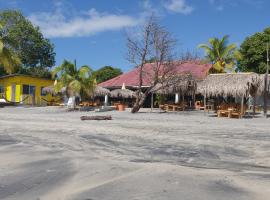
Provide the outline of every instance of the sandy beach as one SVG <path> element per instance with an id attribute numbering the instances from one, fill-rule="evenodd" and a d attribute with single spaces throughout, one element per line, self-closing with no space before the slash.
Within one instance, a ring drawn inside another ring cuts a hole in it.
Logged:
<path id="1" fill-rule="evenodd" d="M 39 108 L 8 107 L 0 109 L 0 199 L 7 200 L 65 200 L 162 200 L 166 199 L 175 200 L 192 200 L 196 199 L 205 200 L 269 200 L 270 193 L 270 119 L 259 118 L 251 119 L 232 119 L 211 117 L 201 112 L 189 111 L 174 113 L 149 112 L 146 108 L 137 114 L 113 111 L 104 113 L 86 112 L 66 112 L 63 108 L 53 107 Z M 80 121 L 80 115 L 112 115 L 113 121 Z"/>

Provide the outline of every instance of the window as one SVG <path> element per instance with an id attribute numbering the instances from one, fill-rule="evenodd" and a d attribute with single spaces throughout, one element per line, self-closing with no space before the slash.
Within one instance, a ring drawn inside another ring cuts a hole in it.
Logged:
<path id="1" fill-rule="evenodd" d="M 4 93 L 4 87 L 0 85 L 0 93 Z"/>
<path id="2" fill-rule="evenodd" d="M 43 91 L 44 87 L 41 87 L 41 93 L 40 91 L 41 96 L 46 96 L 46 93 Z"/>
<path id="3" fill-rule="evenodd" d="M 29 93 L 29 85 L 23 85 L 23 93 L 24 95 L 28 95 Z"/>
<path id="4" fill-rule="evenodd" d="M 23 85 L 23 94 L 26 95 L 30 95 L 28 94 L 32 95 L 35 95 L 35 86 L 27 85 Z"/>
<path id="5" fill-rule="evenodd" d="M 34 97 L 35 93 L 35 86 L 29 86 L 29 94 L 33 95 Z"/>

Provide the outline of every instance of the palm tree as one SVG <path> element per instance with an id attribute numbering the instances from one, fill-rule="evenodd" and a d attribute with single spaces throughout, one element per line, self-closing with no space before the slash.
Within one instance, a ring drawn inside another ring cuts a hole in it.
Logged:
<path id="1" fill-rule="evenodd" d="M 210 72 L 215 73 L 223 73 L 227 71 L 234 71 L 234 69 L 233 69 L 236 64 L 237 60 L 241 59 L 241 55 L 237 48 L 236 44 L 228 44 L 228 40 L 229 36 L 225 35 L 222 39 L 214 38 L 210 38 L 209 40 L 209 44 L 201 44 L 197 47 L 204 49 L 206 54 L 206 59 L 214 65 L 210 71 Z"/>
<path id="2" fill-rule="evenodd" d="M 83 98 L 91 95 L 92 94 L 96 84 L 95 81 L 94 77 L 92 76 L 92 72 L 91 68 L 87 66 L 83 66 L 78 69 L 77 70 L 76 63 L 72 63 L 66 60 L 64 60 L 64 62 L 53 70 L 52 73 L 53 78 L 56 78 L 54 90 L 55 89 L 56 94 L 57 93 L 61 91 L 63 87 L 66 87 L 66 93 L 69 98 L 71 97 L 74 98 L 79 95 Z M 75 107 L 75 104 L 73 100 L 74 105 Z"/>
<path id="3" fill-rule="evenodd" d="M 13 72 L 14 72 L 15 68 L 21 64 L 19 63 L 21 63 L 19 58 L 15 53 L 12 48 L 13 44 L 9 41 L 8 41 L 4 35 L 3 27 L 0 23 L 0 66 L 2 66 L 6 72 L 10 74 Z"/>

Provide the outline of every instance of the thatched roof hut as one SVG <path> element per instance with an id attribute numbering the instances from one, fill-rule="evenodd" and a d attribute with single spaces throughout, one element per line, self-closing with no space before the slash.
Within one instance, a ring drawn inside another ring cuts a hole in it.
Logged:
<path id="1" fill-rule="evenodd" d="M 191 95 L 195 93 L 197 86 L 197 84 L 195 80 L 191 74 L 183 74 L 173 77 L 169 80 L 162 83 L 157 84 L 151 91 L 152 93 L 161 94 L 174 94 L 179 93 L 183 95 Z"/>
<path id="2" fill-rule="evenodd" d="M 253 96 L 260 92 L 261 88 L 261 76 L 255 73 L 225 73 L 223 74 L 211 74 L 206 77 L 207 78 L 202 81 L 198 82 L 197 91 L 197 92 L 207 96 L 223 96 L 225 97 L 230 96 L 234 96 L 234 97 L 238 96 L 242 97 L 245 96 L 245 98 L 249 94 Z"/>
<path id="3" fill-rule="evenodd" d="M 100 86 L 96 86 L 94 90 L 93 96 L 96 97 L 103 97 L 107 95 L 110 96 L 110 91 L 107 89 Z"/>
<path id="4" fill-rule="evenodd" d="M 136 97 L 135 92 L 132 91 L 128 89 L 114 89 L 116 90 L 112 90 L 110 93 L 110 96 L 113 98 L 124 98 L 122 99 L 134 98 Z"/>

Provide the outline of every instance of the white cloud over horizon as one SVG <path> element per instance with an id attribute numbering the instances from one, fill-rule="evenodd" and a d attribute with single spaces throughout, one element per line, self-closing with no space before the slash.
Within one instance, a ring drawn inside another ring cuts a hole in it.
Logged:
<path id="1" fill-rule="evenodd" d="M 54 12 L 41 12 L 32 14 L 28 17 L 31 22 L 37 26 L 39 26 L 41 30 L 45 36 L 50 38 L 73 37 L 80 37 L 93 35 L 100 32 L 109 31 L 119 30 L 123 28 L 136 26 L 141 22 L 141 18 L 137 18 L 127 15 L 121 15 L 115 14 L 101 13 L 92 8 L 83 14 L 79 14 L 74 16 L 69 17 L 65 16 L 61 10 L 57 10 Z"/>
<path id="2" fill-rule="evenodd" d="M 179 13 L 184 14 L 186 15 L 191 13 L 194 9 L 193 7 L 187 4 L 185 0 L 169 0 L 164 3 L 164 7 L 168 10 L 170 11 Z"/>

